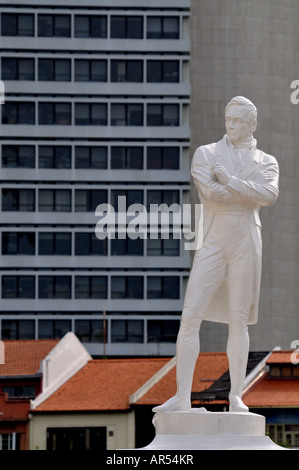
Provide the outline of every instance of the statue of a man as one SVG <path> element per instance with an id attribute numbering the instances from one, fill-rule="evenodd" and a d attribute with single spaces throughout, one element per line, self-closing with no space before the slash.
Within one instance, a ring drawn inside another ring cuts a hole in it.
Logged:
<path id="1" fill-rule="evenodd" d="M 257 125 L 257 111 L 252 102 L 238 95 L 229 102 L 225 110 L 225 124 L 227 133 L 219 142 L 199 147 L 195 152 L 192 163 L 192 174 L 203 208 L 203 245 L 195 254 L 186 293 L 180 328 L 177 339 L 176 351 L 177 394 L 163 404 L 154 408 L 153 411 L 186 411 L 191 409 L 191 391 L 194 369 L 199 352 L 199 331 L 202 320 L 216 321 L 228 324 L 227 352 L 229 364 L 231 387 L 229 397 L 230 405 L 229 410 L 243 412 L 249 410 L 242 400 L 242 395 L 248 359 L 249 345 L 248 325 L 257 323 L 261 272 L 262 253 L 261 226 L 259 216 L 259 207 L 273 205 L 278 197 L 279 168 L 275 158 L 257 149 L 253 135 Z"/>

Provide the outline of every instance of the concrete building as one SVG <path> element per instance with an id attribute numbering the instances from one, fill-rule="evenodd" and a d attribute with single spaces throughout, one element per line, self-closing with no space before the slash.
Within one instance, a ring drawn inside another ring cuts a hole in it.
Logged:
<path id="1" fill-rule="evenodd" d="M 1 7 L 1 78 L 5 87 L 5 102 L 2 106 L 2 123 L 0 131 L 2 160 L 1 177 L 1 311 L 0 326 L 3 339 L 58 338 L 73 330 L 93 355 L 124 355 L 173 354 L 186 283 L 190 266 L 190 253 L 183 250 L 183 241 L 174 238 L 116 239 L 99 240 L 95 234 L 96 223 L 95 208 L 102 203 L 111 204 L 117 210 L 118 196 L 125 196 L 127 204 L 181 204 L 189 202 L 190 184 L 189 158 L 190 136 L 190 75 L 189 71 L 190 47 L 189 30 L 190 2 L 185 0 L 165 1 L 130 0 L 124 8 L 122 0 L 90 0 L 83 5 L 79 0 L 16 0 Z"/>
<path id="2" fill-rule="evenodd" d="M 298 146 L 299 106 L 291 103 L 291 83 L 298 78 L 298 28 L 299 10 L 298 3 L 293 0 L 222 0 L 194 0 L 191 5 L 191 152 L 200 145 L 218 141 L 224 134 L 224 107 L 233 96 L 243 95 L 253 101 L 258 110 L 258 127 L 255 135 L 259 148 L 276 157 L 280 166 L 280 196 L 275 206 L 261 210 L 263 245 L 263 270 L 258 325 L 250 327 L 251 350 L 269 350 L 278 345 L 286 349 L 290 348 L 292 341 L 299 338 L 298 310 L 299 306 L 299 247 L 298 224 L 299 219 L 298 202 L 298 165 L 297 150 Z M 206 323 L 202 330 L 201 348 L 208 351 L 225 350 L 227 327 L 220 324 Z"/>

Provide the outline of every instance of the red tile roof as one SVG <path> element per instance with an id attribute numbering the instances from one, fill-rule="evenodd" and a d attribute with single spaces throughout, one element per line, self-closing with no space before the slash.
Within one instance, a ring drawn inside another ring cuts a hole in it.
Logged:
<path id="1" fill-rule="evenodd" d="M 208 388 L 228 370 L 228 361 L 226 353 L 200 353 L 195 368 L 193 381 L 192 392 L 200 392 Z M 157 405 L 165 402 L 165 401 L 176 393 L 176 369 L 175 367 L 165 376 L 140 399 L 138 400 L 137 405 Z M 199 401 L 193 401 L 193 405 L 199 403 Z"/>
<path id="2" fill-rule="evenodd" d="M 46 400 L 33 411 L 44 412 L 79 411 L 91 411 L 126 410 L 130 408 L 129 398 L 134 393 L 170 360 L 167 358 L 146 358 L 144 359 L 116 359 L 94 360 L 89 361 L 85 366 L 72 377 Z"/>
<path id="3" fill-rule="evenodd" d="M 270 379 L 267 373 L 266 373 L 256 386 L 249 390 L 247 394 L 243 397 L 245 404 L 250 407 L 292 407 L 299 407 L 299 379 Z"/>
<path id="4" fill-rule="evenodd" d="M 292 355 L 294 351 L 284 350 L 280 350 L 282 351 L 273 351 L 270 357 L 268 358 L 267 363 L 268 364 L 288 364 L 292 363 Z"/>
<path id="5" fill-rule="evenodd" d="M 3 341 L 5 348 L 5 364 L 0 364 L 0 376 L 34 375 L 40 370 L 40 363 L 59 341 L 55 340 L 9 340 L 7 341 Z"/>

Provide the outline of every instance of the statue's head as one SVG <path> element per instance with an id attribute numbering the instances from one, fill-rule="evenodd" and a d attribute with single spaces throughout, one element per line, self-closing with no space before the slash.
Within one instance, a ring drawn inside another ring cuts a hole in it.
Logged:
<path id="1" fill-rule="evenodd" d="M 240 96 L 236 96 L 230 100 L 225 109 L 225 120 L 226 130 L 228 135 L 230 139 L 233 143 L 242 140 L 249 138 L 255 132 L 257 125 L 257 110 L 255 106 L 251 101 L 244 97 Z"/>

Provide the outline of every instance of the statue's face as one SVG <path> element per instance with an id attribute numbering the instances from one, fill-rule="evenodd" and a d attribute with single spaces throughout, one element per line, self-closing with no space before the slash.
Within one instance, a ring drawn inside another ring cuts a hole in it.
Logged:
<path id="1" fill-rule="evenodd" d="M 232 143 L 240 141 L 246 139 L 251 136 L 253 132 L 252 125 L 246 120 L 245 116 L 246 110 L 245 106 L 239 105 L 232 105 L 228 107 L 225 116 L 225 121 L 226 131 L 228 136 Z"/>

